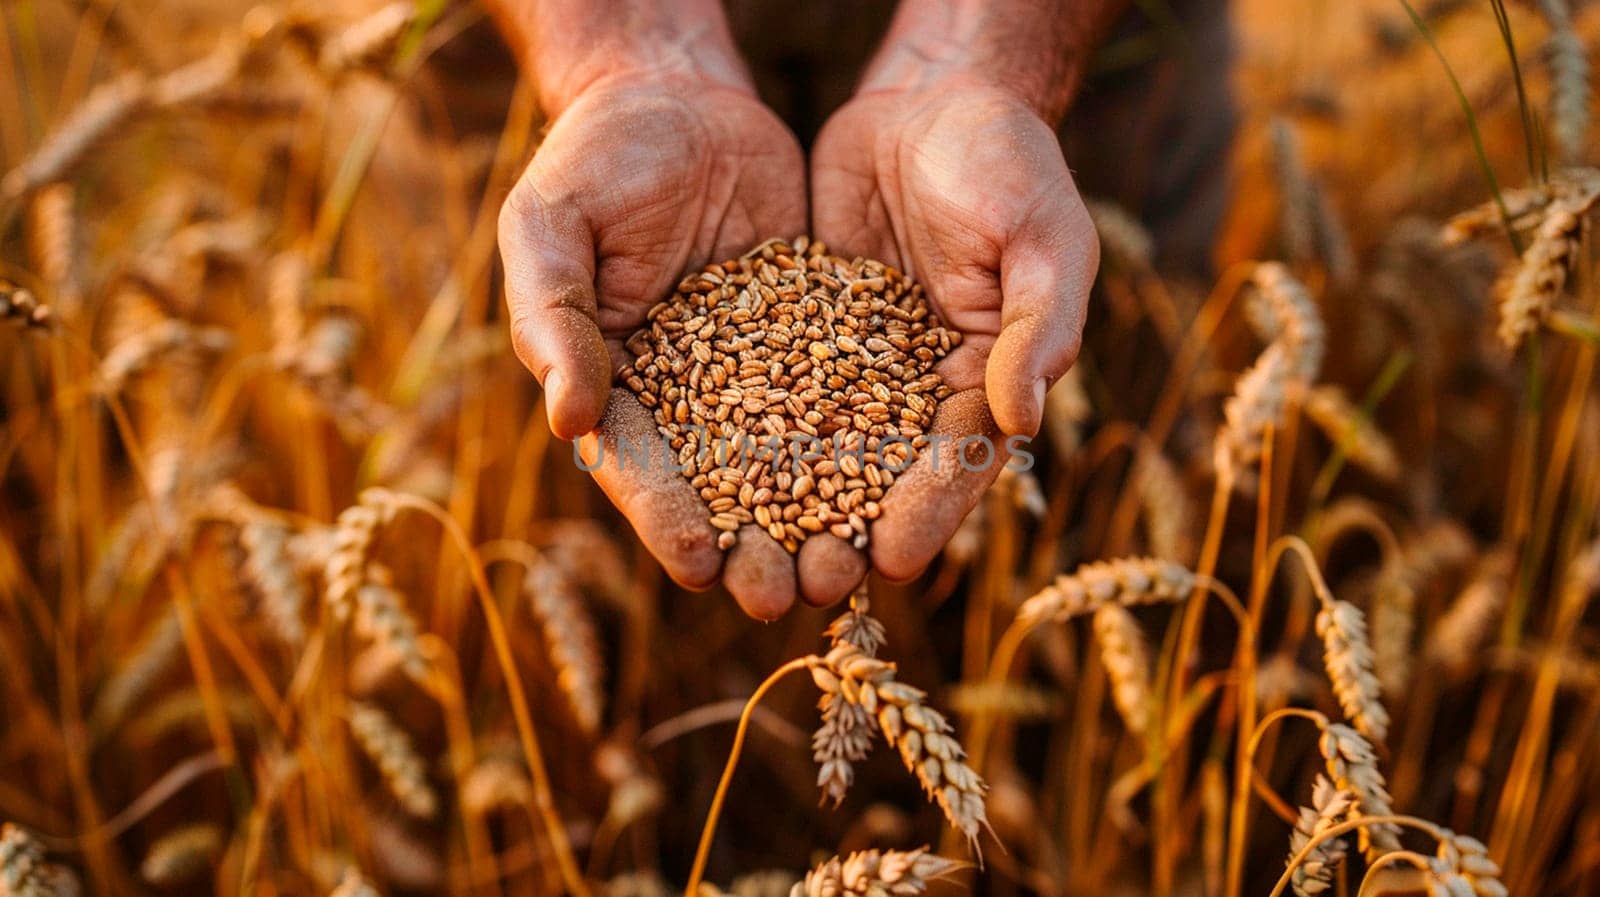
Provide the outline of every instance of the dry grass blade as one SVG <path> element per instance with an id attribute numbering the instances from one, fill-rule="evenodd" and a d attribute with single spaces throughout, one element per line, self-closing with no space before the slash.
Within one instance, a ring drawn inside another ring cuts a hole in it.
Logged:
<path id="1" fill-rule="evenodd" d="M 911 897 L 925 891 L 928 882 L 945 877 L 961 868 L 964 864 L 932 854 L 925 847 L 906 852 L 871 850 L 856 852 L 843 859 L 832 857 L 808 873 L 803 881 L 794 885 L 789 897 Z"/>

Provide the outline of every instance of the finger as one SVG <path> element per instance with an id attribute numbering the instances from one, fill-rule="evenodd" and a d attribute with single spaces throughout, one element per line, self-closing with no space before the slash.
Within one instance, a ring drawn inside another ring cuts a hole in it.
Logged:
<path id="1" fill-rule="evenodd" d="M 789 553 L 760 526 L 749 524 L 738 530 L 738 541 L 729 552 L 724 573 L 724 583 L 742 609 L 752 618 L 763 621 L 772 621 L 782 616 L 794 603 L 796 594 L 795 563 Z"/>
<path id="2" fill-rule="evenodd" d="M 560 438 L 572 439 L 593 429 L 605 411 L 612 378 L 612 362 L 596 321 L 595 281 L 593 239 L 580 211 L 571 205 L 547 202 L 539 188 L 540 168 L 533 167 L 504 203 L 499 220 L 499 243 L 506 274 L 506 291 L 513 344 L 520 361 L 544 384 L 551 431 Z"/>
<path id="3" fill-rule="evenodd" d="M 1069 179 L 1063 179 L 1064 191 L 1057 197 L 1036 207 L 1007 243 L 1002 253 L 1000 274 L 1002 298 L 1001 329 L 988 356 L 986 380 L 989 402 L 995 421 L 1004 433 L 1031 436 L 1039 431 L 1046 389 L 1075 362 L 1080 346 L 1088 297 L 1098 266 L 1099 248 L 1092 222 Z"/>
<path id="4" fill-rule="evenodd" d="M 847 542 L 828 532 L 808 538 L 802 545 L 797 560 L 797 568 L 801 598 L 812 607 L 825 607 L 836 603 L 851 593 L 865 577 L 868 567 L 868 557 Z"/>
<path id="5" fill-rule="evenodd" d="M 691 589 L 706 589 L 716 582 L 722 563 L 722 554 L 717 545 L 718 530 L 712 527 L 704 503 L 669 458 L 650 414 L 627 389 L 611 389 L 609 402 L 598 425 L 575 444 L 578 456 L 608 497 L 630 521 L 644 544 L 675 581 Z"/>
<path id="6" fill-rule="evenodd" d="M 901 582 L 915 577 L 932 561 L 998 475 L 1006 460 L 1006 445 L 988 409 L 982 389 L 971 389 L 953 394 L 939 404 L 928 444 L 903 474 L 898 475 L 881 500 L 881 516 L 872 526 L 870 547 L 873 566 L 887 579 Z M 966 451 L 966 464 L 957 452 Z"/>

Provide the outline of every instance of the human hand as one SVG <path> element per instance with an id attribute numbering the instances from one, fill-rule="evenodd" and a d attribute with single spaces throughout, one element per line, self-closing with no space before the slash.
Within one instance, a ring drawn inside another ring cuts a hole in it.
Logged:
<path id="1" fill-rule="evenodd" d="M 907 579 L 919 573 L 935 556 L 1001 469 L 1005 435 L 1031 436 L 1039 429 L 1046 389 L 1076 360 L 1088 296 L 1098 264 L 1098 242 L 1052 129 L 1035 107 L 1014 91 L 965 73 L 893 87 L 869 85 L 831 118 L 820 135 L 811 158 L 813 232 L 841 254 L 873 256 L 900 267 L 919 279 L 946 325 L 963 333 L 963 344 L 940 364 L 939 372 L 956 393 L 942 405 L 934 430 L 953 437 L 984 436 L 1000 453 L 982 463 L 958 464 L 952 448 L 938 462 L 925 452 L 885 496 L 870 547 L 873 566 L 890 579 Z"/>
<path id="2" fill-rule="evenodd" d="M 652 417 L 627 389 L 612 389 L 613 373 L 627 359 L 621 343 L 645 322 L 647 310 L 670 292 L 682 273 L 707 261 L 732 257 L 772 234 L 800 234 L 806 225 L 803 158 L 793 135 L 745 86 L 674 70 L 612 73 L 591 82 L 567 103 L 502 209 L 499 226 L 513 341 L 521 362 L 543 383 L 550 427 L 559 438 L 584 440 L 591 452 L 598 440 L 621 437 L 634 444 L 658 441 Z M 794 601 L 794 562 L 763 530 L 744 534 L 725 562 L 703 504 L 686 479 L 664 466 L 618 465 L 614 449 L 592 474 L 673 578 L 691 588 L 709 588 L 721 575 L 746 611 L 763 619 L 775 618 Z"/>

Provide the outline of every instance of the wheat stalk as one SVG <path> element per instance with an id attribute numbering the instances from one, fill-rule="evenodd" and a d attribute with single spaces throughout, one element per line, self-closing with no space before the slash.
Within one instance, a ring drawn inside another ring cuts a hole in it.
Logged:
<path id="1" fill-rule="evenodd" d="M 591 735 L 598 730 L 604 709 L 603 665 L 595 626 L 573 584 L 554 564 L 542 561 L 527 565 L 523 586 L 542 631 L 557 673 L 558 685 L 583 730 Z"/>
<path id="2" fill-rule="evenodd" d="M 1356 797 L 1348 791 L 1336 788 L 1324 775 L 1318 773 L 1313 784 L 1312 806 L 1301 808 L 1290 841 L 1291 862 L 1307 845 L 1350 816 L 1356 805 Z M 1301 897 L 1315 897 L 1333 887 L 1335 871 L 1345 856 L 1345 846 L 1341 837 L 1322 839 L 1299 865 L 1293 867 L 1291 883 L 1295 893 Z"/>
<path id="3" fill-rule="evenodd" d="M 404 810 L 419 818 L 431 818 L 439 807 L 437 796 L 426 778 L 424 763 L 416 751 L 409 736 L 377 706 L 353 700 L 348 707 L 347 720 L 351 733 L 364 752 L 378 768 L 386 785 Z"/>
<path id="4" fill-rule="evenodd" d="M 1366 620 L 1359 608 L 1349 602 L 1335 599 L 1324 603 L 1316 618 L 1316 631 L 1323 640 L 1325 667 L 1335 694 L 1345 715 L 1363 735 L 1377 742 L 1384 741 L 1389 725 L 1389 716 L 1381 701 L 1379 683 L 1374 671 L 1372 648 L 1368 640 Z"/>
<path id="5" fill-rule="evenodd" d="M 223 837 L 220 829 L 211 823 L 198 823 L 179 827 L 162 836 L 149 848 L 140 866 L 140 875 L 148 883 L 166 889 L 184 883 L 212 869 L 223 848 Z"/>
<path id="6" fill-rule="evenodd" d="M 843 859 L 835 856 L 808 872 L 803 882 L 794 885 L 789 897 L 911 897 L 925 891 L 928 882 L 946 877 L 964 866 L 959 862 L 932 854 L 925 847 L 906 852 L 870 850 L 856 852 Z"/>
<path id="7" fill-rule="evenodd" d="M 532 785 L 522 764 L 503 758 L 486 758 L 478 762 L 464 778 L 460 786 L 460 800 L 463 811 L 475 815 L 483 815 L 500 808 L 518 808 L 528 805 L 533 799 Z"/>
<path id="8" fill-rule="evenodd" d="M 1136 619 L 1126 608 L 1116 603 L 1104 603 L 1094 611 L 1094 631 L 1101 650 L 1101 659 L 1111 683 L 1113 701 L 1129 732 L 1141 737 L 1149 730 L 1155 707 L 1150 688 L 1151 667 L 1149 650 Z"/>
<path id="9" fill-rule="evenodd" d="M 1102 605 L 1113 602 L 1126 605 L 1172 602 L 1182 600 L 1192 593 L 1199 582 L 1196 576 L 1183 566 L 1169 560 L 1135 557 L 1084 564 L 1072 573 L 1058 576 L 1054 582 L 1023 602 L 1016 615 L 1016 624 L 1029 628 L 1048 620 L 1060 622 L 1092 612 Z"/>

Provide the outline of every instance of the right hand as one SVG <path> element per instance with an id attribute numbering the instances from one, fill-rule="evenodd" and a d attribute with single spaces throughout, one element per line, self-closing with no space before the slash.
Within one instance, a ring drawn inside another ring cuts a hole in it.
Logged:
<path id="1" fill-rule="evenodd" d="M 628 359 L 621 343 L 644 323 L 650 307 L 671 293 L 681 275 L 705 263 L 736 256 L 765 238 L 803 233 L 807 224 L 804 159 L 794 135 L 747 88 L 678 71 L 639 71 L 604 76 L 587 85 L 561 110 L 539 150 L 503 205 L 498 225 L 513 343 L 520 360 L 543 383 L 550 428 L 559 438 L 658 440 L 652 416 L 626 388 L 612 389 L 613 373 Z M 707 588 L 721 576 L 748 614 L 772 620 L 792 604 L 797 592 L 793 560 L 759 528 L 748 528 L 727 558 L 727 570 L 702 500 L 678 472 L 660 466 L 619 468 L 610 450 L 594 477 L 672 577 L 690 588 Z"/>

